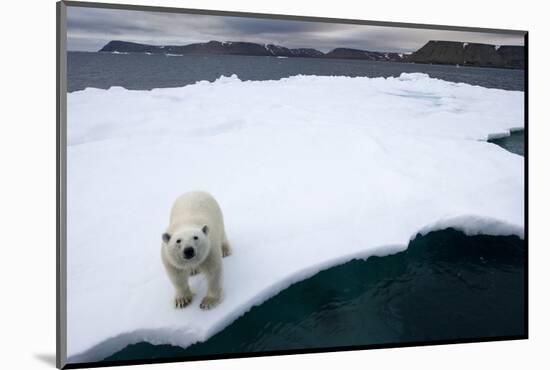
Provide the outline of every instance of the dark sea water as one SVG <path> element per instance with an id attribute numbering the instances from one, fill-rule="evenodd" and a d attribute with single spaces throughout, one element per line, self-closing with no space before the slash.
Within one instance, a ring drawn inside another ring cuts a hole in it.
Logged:
<path id="1" fill-rule="evenodd" d="M 142 359 L 182 358 L 198 356 L 374 345 L 524 336 L 526 329 L 524 318 L 526 246 L 524 241 L 514 236 L 467 236 L 453 228 L 416 237 L 405 251 L 394 255 L 357 260 L 325 270 L 308 279 L 293 285 L 245 314 L 225 329 L 205 342 L 196 344 L 184 349 L 167 345 L 157 346 L 145 343 L 130 345 L 104 360 L 115 361 Z M 134 89 L 182 86 L 201 80 L 213 81 L 221 75 L 237 74 L 243 80 L 277 79 L 298 74 L 364 76 L 398 76 L 403 72 L 422 72 L 436 78 L 500 89 L 524 90 L 524 71 L 499 69 L 342 60 L 230 56 L 197 56 L 171 57 L 156 55 L 87 53 L 70 52 L 68 56 L 68 82 L 69 92 L 89 87 L 107 88 L 114 85 Z M 509 137 L 490 141 L 520 156 L 524 153 L 525 136 L 523 132 L 515 132 Z"/>
<path id="2" fill-rule="evenodd" d="M 423 72 L 433 77 L 455 82 L 463 82 L 474 85 L 511 90 L 524 90 L 524 74 L 522 70 L 434 65 L 337 59 L 303 58 L 284 58 L 228 55 L 220 56 L 213 55 L 205 56 L 176 56 L 133 54 L 92 53 L 88 52 L 68 52 L 68 92 L 84 89 L 86 87 L 108 88 L 112 86 L 121 86 L 128 89 L 147 90 L 154 88 L 183 86 L 202 80 L 213 81 L 222 75 L 237 74 L 241 80 L 261 80 L 278 79 L 299 74 L 329 76 L 334 75 L 379 77 L 398 76 L 402 73 Z"/>
<path id="3" fill-rule="evenodd" d="M 184 349 L 167 345 L 156 346 L 146 343 L 131 345 L 105 360 L 120 361 L 138 358 L 151 359 L 305 349 L 390 344 L 402 344 L 414 342 L 521 336 L 525 333 L 524 308 L 525 247 L 523 241 L 516 237 L 467 236 L 453 228 L 416 237 L 406 251 L 385 257 L 371 257 L 366 260 L 356 260 L 321 272 L 311 278 L 293 285 L 261 305 L 255 307 L 224 330 L 203 343 L 199 343 Z"/>
<path id="4" fill-rule="evenodd" d="M 495 144 L 496 144 L 513 153 L 523 156 L 524 154 L 525 135 L 523 130 L 521 131 L 512 132 L 510 136 L 502 138 L 489 140 Z"/>

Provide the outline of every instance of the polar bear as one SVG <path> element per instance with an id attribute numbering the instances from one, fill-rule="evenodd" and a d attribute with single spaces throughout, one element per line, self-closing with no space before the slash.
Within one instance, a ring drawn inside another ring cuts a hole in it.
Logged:
<path id="1" fill-rule="evenodd" d="M 201 191 L 193 191 L 181 195 L 174 203 L 171 212 L 169 225 L 162 235 L 161 258 L 168 276 L 175 288 L 176 292 L 174 302 L 176 308 L 182 308 L 191 303 L 193 296 L 188 284 L 188 276 L 201 271 L 206 275 L 208 282 L 208 291 L 199 306 L 203 309 L 210 309 L 219 303 L 222 297 L 222 257 L 228 256 L 231 252 L 224 228 L 223 216 L 220 207 L 212 195 Z"/>

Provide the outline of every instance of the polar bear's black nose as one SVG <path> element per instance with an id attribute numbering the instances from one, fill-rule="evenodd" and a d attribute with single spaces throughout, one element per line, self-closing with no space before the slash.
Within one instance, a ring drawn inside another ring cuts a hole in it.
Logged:
<path id="1" fill-rule="evenodd" d="M 195 253 L 195 252 L 194 248 L 190 247 L 186 247 L 183 252 L 184 256 L 186 259 L 190 259 L 194 257 Z"/>

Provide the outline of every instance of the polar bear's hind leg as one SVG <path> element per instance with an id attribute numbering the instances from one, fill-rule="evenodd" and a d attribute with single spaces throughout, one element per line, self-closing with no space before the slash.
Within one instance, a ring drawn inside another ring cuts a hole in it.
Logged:
<path id="1" fill-rule="evenodd" d="M 224 231 L 224 235 L 222 243 L 222 256 L 225 257 L 231 255 L 231 248 Z"/>

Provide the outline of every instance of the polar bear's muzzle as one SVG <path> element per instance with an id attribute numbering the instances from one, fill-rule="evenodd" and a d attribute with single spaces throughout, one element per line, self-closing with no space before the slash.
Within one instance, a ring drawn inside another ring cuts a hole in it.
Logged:
<path id="1" fill-rule="evenodd" d="M 188 260 L 193 258 L 196 254 L 196 253 L 194 248 L 189 246 L 184 248 L 183 253 L 184 258 Z"/>

